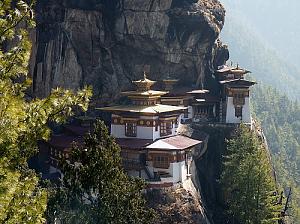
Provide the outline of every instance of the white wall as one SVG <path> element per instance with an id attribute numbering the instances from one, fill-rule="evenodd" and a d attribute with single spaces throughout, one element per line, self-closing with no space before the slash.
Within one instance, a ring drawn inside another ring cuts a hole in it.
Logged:
<path id="1" fill-rule="evenodd" d="M 153 177 L 155 172 L 161 171 L 169 173 L 172 177 L 168 178 L 168 180 L 174 183 L 182 182 L 186 180 L 187 178 L 187 168 L 184 160 L 183 162 L 170 163 L 170 165 L 168 169 L 156 168 L 153 167 L 152 162 L 148 162 L 148 169 L 150 172 Z M 164 182 L 166 182 L 165 179 Z M 162 179 L 164 179 L 163 177 Z"/>
<path id="2" fill-rule="evenodd" d="M 242 119 L 241 121 L 241 117 L 236 117 L 235 114 L 235 107 L 233 103 L 233 97 L 227 97 L 227 102 L 226 119 L 226 123 L 242 123 L 240 122 L 247 123 L 251 123 L 251 119 L 250 102 L 250 98 L 248 97 L 245 98 L 245 105 L 243 105 L 242 114 Z"/>
<path id="3" fill-rule="evenodd" d="M 185 161 L 181 161 L 183 162 L 171 163 L 170 165 L 170 169 L 172 173 L 171 173 L 173 177 L 173 183 L 182 182 L 187 179 L 187 169 L 185 163 Z"/>
<path id="4" fill-rule="evenodd" d="M 135 137 L 129 137 L 125 135 L 125 123 L 124 125 L 120 125 L 112 124 L 111 127 L 111 135 L 115 137 L 116 138 L 133 138 L 146 139 L 150 139 L 155 140 L 159 134 L 159 131 L 155 132 L 155 127 L 151 127 L 137 126 L 137 136 Z"/>
<path id="5" fill-rule="evenodd" d="M 125 124 L 119 125 L 121 124 L 111 124 L 111 135 L 115 137 L 116 138 L 129 138 L 148 139 L 152 139 L 153 141 L 157 139 L 161 138 L 160 133 L 160 126 L 158 126 L 157 131 L 155 131 L 155 127 L 149 127 L 141 126 L 137 126 L 137 136 L 135 137 L 129 137 L 125 135 Z M 169 136 L 175 135 L 177 130 L 175 126 L 177 125 L 173 124 L 172 130 L 172 134 Z M 167 136 L 162 136 L 165 137 Z"/>
<path id="6" fill-rule="evenodd" d="M 192 106 L 188 106 L 188 119 L 192 119 L 194 115 L 193 114 L 193 107 Z"/>

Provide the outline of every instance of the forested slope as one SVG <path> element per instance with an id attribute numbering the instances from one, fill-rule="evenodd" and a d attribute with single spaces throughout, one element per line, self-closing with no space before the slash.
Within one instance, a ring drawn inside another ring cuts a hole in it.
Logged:
<path id="1" fill-rule="evenodd" d="M 299 12 L 300 2 L 299 0 L 290 0 L 288 1 L 276 0 L 221 0 L 226 9 L 226 21 L 224 31 L 226 34 L 227 26 L 229 26 L 233 19 L 237 21 L 244 26 L 249 27 L 264 40 L 264 45 L 265 45 L 274 49 L 282 59 L 298 67 L 300 55 L 300 44 L 299 39 L 300 33 L 299 24 L 300 16 Z M 239 35 L 239 30 L 236 30 L 236 34 Z"/>
<path id="2" fill-rule="evenodd" d="M 229 13 L 226 18 L 226 24 L 223 32 L 222 33 L 222 40 L 229 46 L 230 56 L 230 60 L 240 63 L 240 65 L 252 71 L 253 76 L 259 81 L 273 86 L 282 92 L 286 93 L 290 98 L 300 99 L 300 85 L 299 76 L 300 70 L 291 63 L 286 62 L 281 55 L 280 55 L 273 49 L 268 46 L 256 31 L 246 24 L 244 24 Z"/>
<path id="3" fill-rule="evenodd" d="M 261 122 L 271 150 L 273 162 L 276 171 L 279 184 L 286 190 L 290 185 L 293 190 L 292 198 L 293 200 L 292 211 L 295 222 L 299 224 L 300 194 L 300 106 L 296 101 L 300 99 L 300 71 L 297 65 L 297 60 L 299 53 L 300 45 L 298 39 L 300 35 L 299 29 L 296 28 L 299 20 L 299 16 L 296 12 L 300 2 L 295 0 L 288 1 L 268 0 L 264 1 L 256 0 L 222 0 L 226 9 L 226 17 L 225 26 L 221 35 L 224 42 L 229 45 L 230 56 L 231 60 L 252 71 L 252 76 L 258 81 L 259 85 L 253 90 L 252 103 L 256 116 Z"/>
<path id="4" fill-rule="evenodd" d="M 253 99 L 252 103 L 256 117 L 260 120 L 268 141 L 269 147 L 271 150 L 273 157 L 273 163 L 277 176 L 279 184 L 286 190 L 291 186 L 293 191 L 292 198 L 292 205 L 291 214 L 296 223 L 300 223 L 300 105 L 298 102 L 289 100 L 289 98 L 270 87 L 259 85 L 253 92 Z"/>

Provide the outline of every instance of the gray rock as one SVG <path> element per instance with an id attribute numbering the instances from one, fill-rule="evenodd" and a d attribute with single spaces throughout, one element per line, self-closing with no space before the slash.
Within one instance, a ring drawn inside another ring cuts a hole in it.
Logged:
<path id="1" fill-rule="evenodd" d="M 45 1 L 39 0 L 37 7 L 37 26 L 34 39 L 36 41 L 33 48 L 30 66 L 31 75 L 33 79 L 33 95 L 40 97 L 48 96 L 52 88 L 59 87 L 74 89 L 81 88 L 85 85 L 92 85 L 94 89 L 94 100 L 99 106 L 119 97 L 120 91 L 132 88 L 131 80 L 142 78 L 144 68 L 148 71 L 151 79 L 160 80 L 169 76 L 180 79 L 182 85 L 211 88 L 215 86 L 212 76 L 213 69 L 228 59 L 228 50 L 217 40 L 224 23 L 225 10 L 217 0 L 119 0 L 95 0 L 91 1 L 69 0 L 61 1 L 57 0 Z"/>

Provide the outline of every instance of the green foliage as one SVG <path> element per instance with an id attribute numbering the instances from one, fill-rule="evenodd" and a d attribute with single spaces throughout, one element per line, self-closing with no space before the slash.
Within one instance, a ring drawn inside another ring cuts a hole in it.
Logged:
<path id="1" fill-rule="evenodd" d="M 272 175 L 272 169 L 266 149 L 265 149 L 255 133 L 242 124 L 238 129 L 235 137 L 228 142 L 227 151 L 224 161 L 224 169 L 221 177 L 221 181 L 224 191 L 226 202 L 230 216 L 239 223 L 276 223 L 279 209 L 276 205 L 278 198 L 272 194 L 276 192 L 276 188 L 274 179 Z"/>
<path id="2" fill-rule="evenodd" d="M 273 162 L 276 172 L 278 181 L 283 188 L 287 189 L 288 187 L 292 187 L 292 209 L 291 214 L 296 223 L 299 223 L 300 217 L 300 137 L 300 106 L 298 102 L 294 102 L 290 100 L 286 96 L 281 94 L 272 88 L 262 85 L 255 88 L 252 95 L 253 101 L 253 106 L 256 117 L 260 120 L 268 141 L 269 147 L 272 152 Z"/>
<path id="3" fill-rule="evenodd" d="M 26 91 L 31 82 L 27 76 L 29 58 L 31 45 L 28 36 L 27 29 L 34 25 L 33 14 L 34 1 L 19 1 L 5 0 L 0 2 L 0 223 L 44 223 L 43 215 L 46 207 L 46 203 L 47 199 L 45 190 L 41 188 L 38 177 L 27 167 L 27 161 L 37 150 L 37 141 L 43 139 L 48 139 L 50 131 L 46 124 L 51 121 L 56 122 L 63 122 L 68 116 L 72 115 L 72 109 L 77 105 L 86 111 L 91 91 L 87 88 L 77 93 L 56 89 L 47 99 L 31 99 L 26 95 Z"/>
<path id="4" fill-rule="evenodd" d="M 1 181 L 0 188 L 0 199 L 1 203 L 0 210 L 0 222 L 3 223 L 44 223 L 44 212 L 46 208 L 47 200 L 47 196 L 46 191 L 39 187 L 38 178 L 32 171 L 28 170 L 25 172 L 12 171 L 11 169 L 2 169 L 2 166 L 0 170 L 3 179 Z"/>
<path id="5" fill-rule="evenodd" d="M 93 132 L 89 134 L 85 137 L 83 146 L 74 146 L 67 160 L 62 160 L 63 174 L 64 172 L 63 185 L 56 193 L 51 202 L 48 213 L 52 221 L 56 218 L 63 221 L 63 223 L 97 223 L 101 224 L 136 223 L 151 223 L 154 212 L 145 208 L 145 201 L 142 196 L 142 191 L 145 183 L 141 180 L 128 177 L 123 170 L 121 164 L 120 148 L 109 134 L 104 122 L 98 121 Z"/>

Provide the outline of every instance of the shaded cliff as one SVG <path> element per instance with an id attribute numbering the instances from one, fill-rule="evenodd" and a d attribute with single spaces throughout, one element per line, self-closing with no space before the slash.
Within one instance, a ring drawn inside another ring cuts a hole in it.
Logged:
<path id="1" fill-rule="evenodd" d="M 215 83 L 211 76 L 212 69 L 227 60 L 229 55 L 227 48 L 217 39 L 224 23 L 225 10 L 217 0 L 101 0 L 86 1 L 80 0 L 39 0 L 37 6 L 37 28 L 33 36 L 34 42 L 30 66 L 30 70 L 33 80 L 33 94 L 41 97 L 49 94 L 52 88 L 59 86 L 74 89 L 81 88 L 86 84 L 94 86 L 95 99 L 102 103 L 107 102 L 108 98 L 115 98 L 121 90 L 131 88 L 131 80 L 140 78 L 144 69 L 148 70 L 150 78 L 160 80 L 169 75 L 178 78 L 183 85 L 213 87 Z"/>

